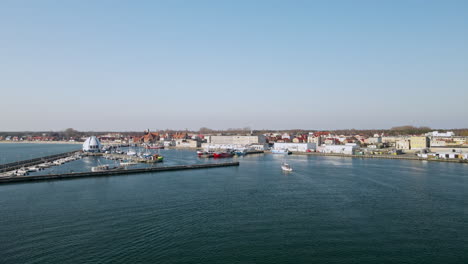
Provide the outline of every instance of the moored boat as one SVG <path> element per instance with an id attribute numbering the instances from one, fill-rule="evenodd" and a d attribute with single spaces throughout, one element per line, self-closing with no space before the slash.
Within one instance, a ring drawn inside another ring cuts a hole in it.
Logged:
<path id="1" fill-rule="evenodd" d="M 213 152 L 213 157 L 216 158 L 227 158 L 232 157 L 235 155 L 231 152 L 215 152 L 214 154 Z"/>
<path id="2" fill-rule="evenodd" d="M 148 149 L 164 149 L 164 146 L 162 145 L 146 145 L 145 148 Z"/>
<path id="3" fill-rule="evenodd" d="M 287 149 L 271 149 L 271 153 L 274 154 L 291 154 L 291 152 Z"/>
<path id="4" fill-rule="evenodd" d="M 198 157 L 203 158 L 212 158 L 214 156 L 214 152 L 212 151 L 199 151 L 201 150 L 197 151 L 197 153 Z"/>
<path id="5" fill-rule="evenodd" d="M 158 162 L 163 162 L 164 158 L 163 156 L 156 154 L 152 155 L 149 159 L 150 160 Z"/>

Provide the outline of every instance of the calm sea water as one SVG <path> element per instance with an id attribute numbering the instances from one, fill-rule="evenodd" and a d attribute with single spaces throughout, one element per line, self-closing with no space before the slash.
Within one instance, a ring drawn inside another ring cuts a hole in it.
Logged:
<path id="1" fill-rule="evenodd" d="M 12 162 L 20 160 L 24 160 L 56 154 L 61 153 L 77 150 L 81 149 L 82 146 L 78 144 L 47 144 L 25 143 L 21 143 L 17 144 L 11 143 L 0 143 L 0 164 Z"/>
<path id="2" fill-rule="evenodd" d="M 242 163 L 239 167 L 108 177 L 4 185 L 0 185 L 0 263 L 468 263 L 468 166 L 464 164 L 438 163 L 410 161 L 358 159 L 328 157 L 254 155 L 237 159 Z M 165 150 L 166 165 L 200 162 L 193 151 Z M 296 171 L 283 174 L 280 165 L 285 158 Z M 75 163 L 74 167 L 81 167 L 83 163 Z"/>

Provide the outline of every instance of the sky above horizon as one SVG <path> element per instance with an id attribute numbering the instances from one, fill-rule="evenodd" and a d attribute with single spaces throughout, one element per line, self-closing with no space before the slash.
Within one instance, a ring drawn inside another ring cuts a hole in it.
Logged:
<path id="1" fill-rule="evenodd" d="M 434 128 L 468 128 L 468 1 L 362 1 L 249 1 L 245 0 L 205 1 L 68 1 L 0 1 L 0 131 L 76 129 L 90 131 L 132 131 L 148 129 L 196 129 L 203 127 L 218 129 L 249 127 L 253 129 L 299 129 L 386 128 L 402 125 L 428 126 Z"/>

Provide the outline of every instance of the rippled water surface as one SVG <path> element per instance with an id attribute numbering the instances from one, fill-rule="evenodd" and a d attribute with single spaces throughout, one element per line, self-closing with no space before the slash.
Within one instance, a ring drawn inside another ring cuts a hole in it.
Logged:
<path id="1" fill-rule="evenodd" d="M 328 157 L 254 155 L 236 159 L 242 164 L 236 167 L 155 173 L 121 176 L 0 185 L 0 263 L 468 263 L 468 168 L 467 164 L 436 163 L 412 161 L 358 159 Z M 161 152 L 166 158 L 165 165 L 206 162 L 197 158 L 193 151 L 166 150 Z M 283 173 L 280 168 L 282 160 L 287 160 L 295 170 L 291 173 Z M 82 167 L 82 163 L 75 163 L 75 168 Z"/>
<path id="2" fill-rule="evenodd" d="M 81 149 L 82 145 L 78 144 L 53 144 L 19 143 L 18 144 L 12 143 L 0 143 L 0 164 L 8 163 L 20 160 L 24 160 L 36 158 L 50 155 L 72 151 Z"/>

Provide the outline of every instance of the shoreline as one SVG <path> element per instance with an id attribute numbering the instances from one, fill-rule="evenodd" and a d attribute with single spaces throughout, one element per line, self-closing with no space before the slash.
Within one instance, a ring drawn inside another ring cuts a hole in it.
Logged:
<path id="1" fill-rule="evenodd" d="M 0 144 L 81 144 L 82 146 L 83 142 L 65 141 L 8 141 L 2 140 L 4 141 L 0 141 Z"/>
<path id="2" fill-rule="evenodd" d="M 365 155 L 345 154 L 331 153 L 309 152 L 292 152 L 291 155 L 297 155 L 322 156 L 326 156 L 343 157 L 350 158 L 373 159 L 383 159 L 404 160 L 427 161 L 444 162 L 459 163 L 463 163 L 468 164 L 468 160 L 456 159 L 432 159 L 416 157 L 401 156 L 395 155 L 397 156 L 383 155 Z M 272 152 L 268 152 L 269 155 Z"/>

